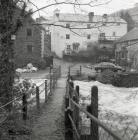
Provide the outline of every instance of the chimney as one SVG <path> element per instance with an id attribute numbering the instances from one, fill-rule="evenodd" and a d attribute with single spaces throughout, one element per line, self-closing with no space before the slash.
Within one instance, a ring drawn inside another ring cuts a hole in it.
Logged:
<path id="1" fill-rule="evenodd" d="M 106 22 L 107 22 L 108 18 L 108 15 L 107 14 L 103 14 L 102 18 L 103 16 L 103 21 Z"/>
<path id="2" fill-rule="evenodd" d="M 103 18 L 107 19 L 105 18 L 107 18 L 107 14 L 103 14 Z"/>
<path id="3" fill-rule="evenodd" d="M 89 22 L 93 22 L 94 12 L 90 12 L 88 15 L 89 18 Z"/>
<path id="4" fill-rule="evenodd" d="M 58 9 L 54 10 L 54 15 L 58 18 L 59 18 L 60 12 L 60 11 L 61 10 Z"/>

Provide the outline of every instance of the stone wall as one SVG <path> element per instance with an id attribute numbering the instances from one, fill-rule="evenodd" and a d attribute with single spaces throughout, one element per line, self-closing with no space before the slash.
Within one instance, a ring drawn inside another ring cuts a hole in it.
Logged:
<path id="1" fill-rule="evenodd" d="M 14 48 L 15 52 L 15 61 L 16 67 L 22 67 L 26 65 L 26 64 L 31 62 L 31 63 L 39 61 L 38 62 L 38 63 L 40 62 L 42 58 L 41 57 L 41 28 L 39 26 L 35 25 L 33 25 L 34 20 L 28 19 L 23 25 L 18 32 L 16 36 L 15 45 L 14 43 L 15 50 Z M 27 45 L 32 45 L 33 49 L 32 48 L 32 53 L 29 53 L 27 47 Z M 27 29 L 31 29 L 32 30 L 32 34 L 31 36 L 27 36 Z"/>
<path id="2" fill-rule="evenodd" d="M 115 86 L 122 87 L 138 87 L 138 73 L 124 73 L 116 75 L 116 77 L 115 77 L 113 85 Z"/>

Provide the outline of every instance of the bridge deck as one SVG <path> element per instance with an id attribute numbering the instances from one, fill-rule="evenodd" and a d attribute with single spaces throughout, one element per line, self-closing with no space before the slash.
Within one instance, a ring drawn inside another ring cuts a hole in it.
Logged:
<path id="1" fill-rule="evenodd" d="M 64 140 L 64 101 L 65 89 L 66 79 L 64 78 L 60 78 L 58 81 L 57 88 L 54 92 L 52 96 L 50 98 L 43 111 L 42 115 L 38 119 L 36 123 L 33 128 L 33 134 L 31 139 L 36 140 Z"/>

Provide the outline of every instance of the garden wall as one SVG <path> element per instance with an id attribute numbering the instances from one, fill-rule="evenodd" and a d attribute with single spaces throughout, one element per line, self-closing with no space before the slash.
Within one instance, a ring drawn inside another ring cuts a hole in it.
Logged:
<path id="1" fill-rule="evenodd" d="M 123 87 L 138 87 L 138 73 L 125 73 L 123 74 L 119 74 L 120 80 L 120 86 Z"/>

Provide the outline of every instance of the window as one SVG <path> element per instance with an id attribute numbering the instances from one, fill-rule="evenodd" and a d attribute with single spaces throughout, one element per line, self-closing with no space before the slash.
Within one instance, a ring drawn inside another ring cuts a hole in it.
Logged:
<path id="1" fill-rule="evenodd" d="M 73 46 L 73 50 L 76 51 L 78 50 L 78 46 Z"/>
<path id="2" fill-rule="evenodd" d="M 68 34 L 66 34 L 66 39 L 70 39 L 70 35 Z"/>
<path id="3" fill-rule="evenodd" d="M 69 44 L 68 46 L 67 44 L 67 50 L 70 50 L 71 49 Z"/>
<path id="4" fill-rule="evenodd" d="M 91 27 L 91 25 L 89 24 L 87 24 L 87 28 L 90 29 Z"/>
<path id="5" fill-rule="evenodd" d="M 91 39 L 91 35 L 89 33 L 87 36 L 87 39 Z"/>
<path id="6" fill-rule="evenodd" d="M 73 51 L 78 51 L 80 43 L 76 42 L 75 41 L 72 45 L 73 47 Z"/>
<path id="7" fill-rule="evenodd" d="M 70 24 L 67 23 L 66 26 L 66 28 L 70 28 Z"/>
<path id="8" fill-rule="evenodd" d="M 105 33 L 100 33 L 100 37 L 105 37 Z"/>
<path id="9" fill-rule="evenodd" d="M 32 36 L 32 30 L 33 29 L 29 28 L 27 30 L 27 36 Z"/>
<path id="10" fill-rule="evenodd" d="M 116 36 L 116 32 L 113 32 L 113 36 Z"/>
<path id="11" fill-rule="evenodd" d="M 33 46 L 31 45 L 27 45 L 27 51 L 28 53 L 32 53 L 33 51 Z"/>
<path id="12" fill-rule="evenodd" d="M 70 54 L 71 50 L 71 46 L 69 45 L 67 45 L 67 54 Z"/>

